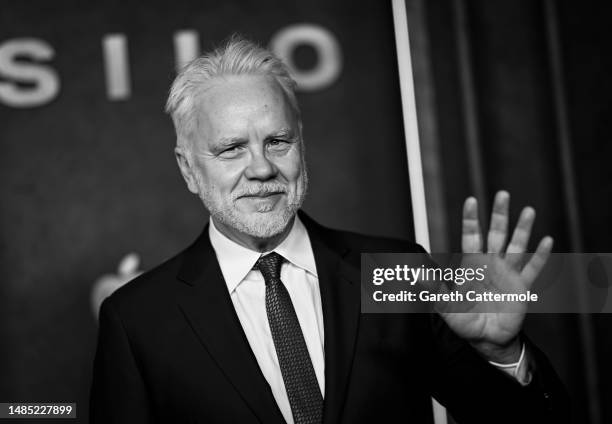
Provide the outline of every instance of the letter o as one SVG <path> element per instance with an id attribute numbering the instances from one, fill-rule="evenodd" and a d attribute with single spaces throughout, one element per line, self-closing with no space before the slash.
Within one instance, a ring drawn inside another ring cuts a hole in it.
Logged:
<path id="1" fill-rule="evenodd" d="M 302 91 L 312 91 L 324 89 L 337 80 L 342 68 L 342 56 L 340 46 L 334 35 L 326 28 L 313 24 L 294 24 L 279 30 L 271 39 L 270 46 L 274 53 L 286 63 L 298 85 L 297 90 Z M 292 53 L 298 45 L 309 45 L 316 51 L 318 60 L 316 66 L 309 70 L 299 70 L 293 62 Z"/>

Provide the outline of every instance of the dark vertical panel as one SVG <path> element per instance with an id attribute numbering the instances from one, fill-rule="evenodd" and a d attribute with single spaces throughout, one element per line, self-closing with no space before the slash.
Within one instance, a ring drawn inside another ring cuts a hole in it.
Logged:
<path id="1" fill-rule="evenodd" d="M 612 13 L 612 7 L 609 2 L 573 2 L 564 0 L 557 2 L 562 51 L 562 62 L 564 70 L 568 105 L 569 124 L 572 134 L 572 151 L 575 168 L 579 213 L 583 231 L 584 250 L 590 252 L 611 252 L 612 216 L 612 168 L 609 163 L 612 153 L 612 145 L 610 141 L 612 108 L 612 79 L 612 57 L 610 53 L 611 34 L 609 20 Z M 612 355 L 612 316 L 605 314 L 591 316 L 594 327 L 599 381 L 598 390 L 601 401 L 601 423 L 612 422 L 612 405 L 609 401 L 612 397 L 612 364 L 609 359 Z"/>
<path id="2" fill-rule="evenodd" d="M 449 246 L 447 224 L 447 209 L 444 197 L 445 187 L 441 157 L 436 108 L 434 79 L 432 70 L 431 47 L 426 16 L 426 1 L 422 0 L 406 1 L 409 30 L 417 114 L 425 190 L 428 222 L 429 226 L 430 246 L 432 252 L 448 252 Z"/>
<path id="3" fill-rule="evenodd" d="M 570 248 L 567 216 L 562 201 L 564 194 L 558 148 L 554 106 L 552 98 L 543 11 L 540 2 L 526 1 L 495 1 L 469 2 L 474 53 L 474 68 L 476 76 L 478 97 L 482 115 L 481 121 L 483 151 L 490 196 L 498 189 L 505 188 L 512 194 L 511 215 L 515 220 L 521 207 L 529 203 L 538 213 L 531 245 L 532 250 L 543 235 L 550 234 L 555 238 L 555 252 L 567 252 Z M 577 319 L 573 316 L 530 316 L 526 320 L 526 331 L 549 353 L 561 376 L 568 386 L 575 405 L 575 423 L 588 421 L 586 390 L 580 332 Z M 576 363 L 582 364 L 578 369 Z"/>
<path id="4" fill-rule="evenodd" d="M 305 208 L 330 226 L 373 234 L 381 234 L 394 237 L 414 238 L 405 146 L 401 118 L 401 104 L 390 2 L 371 1 L 358 4 L 334 3 L 323 6 L 303 5 L 300 20 L 322 22 L 326 27 L 334 29 L 343 48 L 344 62 L 342 79 L 327 90 L 316 93 L 302 93 L 299 98 L 303 112 L 304 130 L 311 174 L 312 189 Z"/>
<path id="5" fill-rule="evenodd" d="M 610 251 L 611 245 L 608 235 L 612 233 L 612 168 L 609 164 L 609 158 L 612 158 L 612 145 L 610 141 L 612 108 L 611 98 L 612 94 L 612 57 L 610 53 L 610 45 L 612 38 L 609 21 L 612 11 L 612 5 L 608 2 L 582 2 L 558 1 L 563 59 L 567 88 L 569 123 L 572 133 L 572 152 L 574 160 L 578 197 L 579 214 L 582 219 L 585 250 L 593 252 L 602 251 Z"/>
<path id="6" fill-rule="evenodd" d="M 468 196 L 473 194 L 469 174 L 466 170 L 470 167 L 465 146 L 465 127 L 463 117 L 461 87 L 458 65 L 459 61 L 457 52 L 454 14 L 451 1 L 425 3 L 427 24 L 431 50 L 432 71 L 435 87 L 435 97 L 440 149 L 441 171 L 440 177 L 444 180 L 446 188 L 444 195 L 449 244 L 450 251 L 459 252 L 461 248 L 460 240 L 461 236 L 461 215 L 463 200 Z"/>
<path id="7" fill-rule="evenodd" d="M 486 214 L 486 181 L 483 164 L 479 116 L 475 78 L 472 62 L 472 46 L 469 29 L 470 25 L 465 0 L 453 0 L 455 31 L 459 61 L 458 66 L 461 88 L 462 108 L 465 131 L 466 150 L 468 155 L 468 169 L 472 191 L 478 200 L 478 206 L 480 221 L 483 228 L 487 228 L 488 218 Z"/>
<path id="8" fill-rule="evenodd" d="M 562 51 L 556 2 L 544 0 L 544 12 L 550 68 L 559 150 L 559 155 L 562 171 L 562 185 L 564 189 L 564 203 L 568 220 L 570 246 L 572 252 L 583 252 L 582 228 L 578 211 L 579 207 L 576 190 L 574 164 L 571 149 L 572 138 L 568 112 L 564 70 L 561 57 Z M 589 422 L 596 424 L 601 423 L 597 367 L 595 353 L 595 348 L 591 316 L 586 314 L 577 315 L 583 358 L 583 366 L 587 393 Z M 587 306 L 586 291 L 579 289 L 576 295 L 582 305 Z"/>
<path id="9" fill-rule="evenodd" d="M 538 214 L 532 246 L 546 233 L 555 236 L 555 252 L 567 252 L 570 247 L 568 216 L 563 205 L 564 191 L 548 59 L 545 22 L 541 3 L 525 0 L 511 2 L 483 0 L 466 2 L 467 39 L 470 43 L 475 100 L 487 194 L 490 202 L 495 191 L 506 188 L 512 194 L 511 217 L 516 220 L 521 206 L 528 204 L 534 206 Z M 465 114 L 461 100 L 459 69 L 453 64 L 459 54 L 452 31 L 452 9 L 456 2 L 450 0 L 443 2 L 428 2 L 428 8 L 436 81 L 436 90 L 445 178 L 449 187 L 449 228 L 452 244 L 458 250 L 460 204 L 469 187 L 470 163 L 460 134 L 471 124 L 461 121 Z M 526 324 L 527 331 L 548 354 L 568 387 L 572 396 L 576 423 L 589 422 L 579 321 L 572 315 L 528 316 Z"/>

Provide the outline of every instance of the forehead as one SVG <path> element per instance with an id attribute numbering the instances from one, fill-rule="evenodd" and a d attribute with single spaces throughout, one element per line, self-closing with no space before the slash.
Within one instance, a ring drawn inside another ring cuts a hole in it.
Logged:
<path id="1" fill-rule="evenodd" d="M 201 94 L 197 110 L 198 128 L 200 133 L 208 138 L 235 136 L 244 136 L 244 132 L 273 132 L 282 127 L 293 129 L 297 128 L 296 116 L 289 102 L 286 94 L 276 80 L 270 77 L 250 76 L 238 76 L 220 77 L 213 79 L 208 87 Z"/>

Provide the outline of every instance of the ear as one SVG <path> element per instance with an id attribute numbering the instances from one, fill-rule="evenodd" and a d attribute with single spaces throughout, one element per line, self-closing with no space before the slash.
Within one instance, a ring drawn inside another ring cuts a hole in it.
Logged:
<path id="1" fill-rule="evenodd" d="M 199 192 L 196 178 L 194 174 L 195 170 L 193 169 L 190 154 L 182 147 L 177 146 L 174 151 L 178 166 L 190 192 L 194 194 L 198 194 Z"/>

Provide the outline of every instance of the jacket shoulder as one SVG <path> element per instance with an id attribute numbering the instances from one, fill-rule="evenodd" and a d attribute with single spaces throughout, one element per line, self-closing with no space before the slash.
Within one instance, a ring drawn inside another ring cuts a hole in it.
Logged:
<path id="1" fill-rule="evenodd" d="M 396 238 L 376 236 L 362 234 L 348 231 L 336 230 L 330 230 L 335 238 L 341 243 L 352 249 L 365 253 L 380 253 L 384 252 L 393 253 L 426 253 L 423 247 L 413 241 Z"/>
<path id="2" fill-rule="evenodd" d="M 320 224 L 301 211 L 299 215 L 306 227 L 310 235 L 323 241 L 330 246 L 339 251 L 348 249 L 359 252 L 368 253 L 426 253 L 425 249 L 415 242 L 398 238 L 367 235 L 354 232 L 328 228 Z"/>

